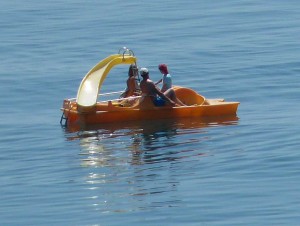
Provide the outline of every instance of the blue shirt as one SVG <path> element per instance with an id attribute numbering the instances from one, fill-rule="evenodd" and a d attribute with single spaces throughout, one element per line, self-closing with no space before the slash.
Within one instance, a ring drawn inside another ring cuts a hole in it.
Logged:
<path id="1" fill-rule="evenodd" d="M 172 79 L 170 74 L 166 74 L 168 75 L 164 75 L 162 79 L 163 83 L 163 87 L 164 85 L 166 89 L 164 90 L 166 90 L 172 87 Z"/>

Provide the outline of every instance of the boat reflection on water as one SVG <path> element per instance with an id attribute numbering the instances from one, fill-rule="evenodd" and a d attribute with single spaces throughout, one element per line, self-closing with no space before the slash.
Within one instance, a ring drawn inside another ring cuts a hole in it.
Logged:
<path id="1" fill-rule="evenodd" d="M 104 125 L 91 127 L 86 130 L 74 133 L 66 131 L 66 138 L 72 142 L 79 142 L 80 148 L 81 164 L 88 172 L 84 179 L 86 187 L 84 196 L 89 200 L 92 209 L 101 213 L 134 212 L 144 210 L 150 211 L 157 208 L 164 208 L 177 207 L 183 205 L 178 187 L 185 172 L 188 172 L 189 177 L 196 176 L 195 168 L 205 167 L 198 163 L 205 157 L 211 155 L 204 144 L 208 140 L 210 135 L 207 134 L 211 127 L 217 127 L 234 125 L 238 124 L 238 117 L 219 118 L 200 120 L 191 119 L 150 121 L 139 122 L 114 125 Z"/>
<path id="2" fill-rule="evenodd" d="M 129 164 L 140 164 L 151 163 L 151 161 L 171 161 L 182 156 L 172 157 L 168 154 L 170 150 L 174 151 L 183 152 L 187 150 L 177 150 L 176 147 L 187 145 L 191 143 L 199 142 L 199 139 L 206 139 L 202 136 L 192 134 L 206 134 L 205 128 L 234 125 L 238 125 L 238 117 L 234 116 L 229 117 L 211 118 L 201 119 L 190 118 L 175 120 L 165 120 L 149 121 L 131 122 L 115 124 L 106 124 L 89 126 L 83 130 L 74 133 L 71 128 L 66 129 L 66 136 L 68 140 L 79 140 L 81 148 L 81 155 L 89 157 L 82 160 L 82 165 L 87 166 L 107 166 L 119 164 L 118 161 Z M 159 159 L 157 155 L 161 155 L 168 159 Z M 128 160 L 128 153 L 131 153 L 131 158 Z M 154 152 L 155 149 L 159 151 Z"/>

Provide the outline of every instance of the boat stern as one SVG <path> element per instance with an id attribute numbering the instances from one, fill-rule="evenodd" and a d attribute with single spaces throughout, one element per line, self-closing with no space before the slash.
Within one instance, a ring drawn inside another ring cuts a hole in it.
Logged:
<path id="1" fill-rule="evenodd" d="M 62 112 L 62 114 L 60 122 L 61 125 L 66 126 L 69 124 L 72 124 L 78 121 L 77 104 L 75 98 L 70 98 L 72 99 L 66 99 L 63 101 L 62 108 L 60 109 Z"/>

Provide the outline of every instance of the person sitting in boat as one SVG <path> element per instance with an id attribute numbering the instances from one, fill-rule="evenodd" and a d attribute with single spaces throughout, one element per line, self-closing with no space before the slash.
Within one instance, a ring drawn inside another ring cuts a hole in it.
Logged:
<path id="1" fill-rule="evenodd" d="M 184 104 L 177 98 L 175 93 L 173 89 L 169 89 L 164 92 L 161 92 L 157 86 L 155 85 L 153 81 L 149 79 L 149 72 L 147 68 L 141 68 L 140 73 L 143 79 L 142 80 L 140 84 L 140 87 L 142 92 L 142 96 L 149 96 L 155 106 L 164 106 L 168 103 L 172 106 L 184 106 Z"/>
<path id="2" fill-rule="evenodd" d="M 158 67 L 159 71 L 163 74 L 163 76 L 160 80 L 155 83 L 155 85 L 156 85 L 162 82 L 162 85 L 161 92 L 164 92 L 169 89 L 172 88 L 172 78 L 168 71 L 168 68 L 166 64 L 159 64 Z"/>
<path id="3" fill-rule="evenodd" d="M 138 75 L 138 69 L 136 65 L 135 64 L 131 64 L 128 71 L 128 78 L 126 82 L 127 86 L 126 90 L 120 95 L 120 98 L 124 98 L 132 96 L 136 96 L 140 94 L 140 89 L 136 78 Z"/>

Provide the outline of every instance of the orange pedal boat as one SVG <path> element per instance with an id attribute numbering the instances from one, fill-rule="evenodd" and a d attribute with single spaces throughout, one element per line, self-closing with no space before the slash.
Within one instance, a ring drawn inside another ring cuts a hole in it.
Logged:
<path id="1" fill-rule="evenodd" d="M 238 108 L 239 102 L 228 102 L 223 99 L 207 99 L 193 90 L 188 88 L 177 86 L 173 87 L 177 97 L 187 106 L 171 106 L 155 107 L 149 97 L 137 96 L 103 101 L 99 100 L 101 96 L 109 94 L 99 94 L 100 89 L 105 79 L 112 68 L 117 65 L 122 64 L 136 64 L 137 60 L 132 51 L 124 47 L 120 50 L 118 54 L 112 55 L 101 61 L 88 72 L 82 80 L 77 93 L 77 98 L 65 99 L 61 109 L 63 112 L 60 122 L 67 126 L 83 126 L 106 123 L 113 123 L 133 121 L 164 119 L 173 119 L 193 117 L 201 118 L 210 117 L 235 116 Z M 114 94 L 119 92 L 109 93 Z"/>

